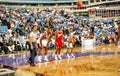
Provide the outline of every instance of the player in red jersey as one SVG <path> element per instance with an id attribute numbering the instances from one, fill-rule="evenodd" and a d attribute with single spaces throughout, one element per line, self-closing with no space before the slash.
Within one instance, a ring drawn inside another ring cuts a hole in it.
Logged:
<path id="1" fill-rule="evenodd" d="M 60 52 L 63 45 L 63 33 L 62 29 L 61 31 L 62 27 L 59 27 L 57 31 L 55 33 L 55 38 L 56 50 L 55 55 L 56 53 L 55 58 L 55 60 L 57 60 L 59 59 L 57 58 L 62 59 L 60 55 Z"/>

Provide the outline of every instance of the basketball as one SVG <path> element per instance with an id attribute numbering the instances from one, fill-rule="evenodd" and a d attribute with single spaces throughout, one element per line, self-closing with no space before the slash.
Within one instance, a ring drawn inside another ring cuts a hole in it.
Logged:
<path id="1" fill-rule="evenodd" d="M 77 3 L 77 7 L 80 8 L 84 5 L 83 4 L 82 1 L 78 1 Z"/>

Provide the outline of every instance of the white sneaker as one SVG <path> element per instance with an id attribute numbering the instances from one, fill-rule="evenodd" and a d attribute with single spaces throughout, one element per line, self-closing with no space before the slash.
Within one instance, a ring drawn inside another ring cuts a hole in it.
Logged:
<path id="1" fill-rule="evenodd" d="M 58 58 L 61 60 L 62 59 L 61 55 L 58 55 Z"/>
<path id="2" fill-rule="evenodd" d="M 42 57 L 43 56 L 38 56 L 37 61 L 38 62 L 42 62 L 42 59 L 41 61 Z"/>
<path id="3" fill-rule="evenodd" d="M 71 58 L 69 54 L 67 54 L 67 58 L 71 59 L 69 58 Z"/>
<path id="4" fill-rule="evenodd" d="M 71 57 L 74 58 L 75 58 L 74 54 L 72 52 Z"/>
<path id="5" fill-rule="evenodd" d="M 45 61 L 49 61 L 46 55 L 44 59 Z"/>
<path id="6" fill-rule="evenodd" d="M 55 60 L 58 60 L 58 58 L 56 54 L 55 56 Z"/>

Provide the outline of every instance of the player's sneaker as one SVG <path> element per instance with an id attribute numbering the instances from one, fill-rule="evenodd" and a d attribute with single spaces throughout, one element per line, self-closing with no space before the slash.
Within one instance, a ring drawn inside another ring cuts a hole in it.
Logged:
<path id="1" fill-rule="evenodd" d="M 71 57 L 74 58 L 75 58 L 74 54 L 72 52 Z"/>
<path id="2" fill-rule="evenodd" d="M 47 61 L 49 61 L 47 56 L 45 56 L 44 60 Z"/>
<path id="3" fill-rule="evenodd" d="M 38 62 L 42 62 L 42 56 L 38 56 L 37 61 Z"/>
<path id="4" fill-rule="evenodd" d="M 70 59 L 71 58 L 69 54 L 67 54 L 67 58 Z"/>
<path id="5" fill-rule="evenodd" d="M 58 58 L 56 54 L 55 56 L 55 60 L 58 60 Z"/>
<path id="6" fill-rule="evenodd" d="M 61 55 L 58 55 L 58 58 L 61 60 L 62 59 Z"/>

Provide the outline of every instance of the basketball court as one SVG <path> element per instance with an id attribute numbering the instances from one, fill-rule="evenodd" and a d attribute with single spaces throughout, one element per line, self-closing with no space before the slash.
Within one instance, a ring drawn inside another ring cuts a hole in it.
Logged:
<path id="1" fill-rule="evenodd" d="M 103 44 L 103 45 L 96 46 L 92 49 L 87 49 L 80 47 L 76 47 L 74 48 L 74 52 L 75 58 L 67 59 L 66 56 L 66 52 L 65 54 L 66 49 L 62 49 L 63 54 L 62 55 L 63 59 L 61 60 L 55 61 L 52 57 L 52 53 L 56 50 L 49 50 L 49 56 L 50 60 L 49 62 L 45 62 L 43 61 L 40 63 L 36 62 L 36 66 L 30 66 L 27 61 L 29 54 L 26 52 L 20 54 L 16 54 L 2 55 L 0 57 L 0 64 L 5 65 L 3 66 L 8 66 L 13 69 L 24 68 L 29 69 L 39 75 L 48 76 L 109 76 L 119 76 L 120 74 L 120 48 L 112 44 L 107 45 Z M 84 52 L 81 51 L 84 50 Z"/>

